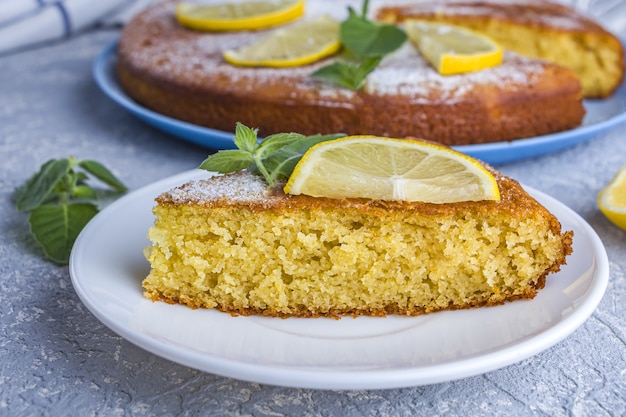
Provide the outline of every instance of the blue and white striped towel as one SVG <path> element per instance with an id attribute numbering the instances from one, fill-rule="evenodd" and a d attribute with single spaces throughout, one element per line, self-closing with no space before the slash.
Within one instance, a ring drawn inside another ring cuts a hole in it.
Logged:
<path id="1" fill-rule="evenodd" d="M 0 0 L 0 55 L 27 47 L 65 38 L 81 30 L 98 25 L 122 25 L 138 12 L 156 0 Z M 556 0 L 575 7 L 595 18 L 626 41 L 626 0 Z"/>
<path id="2" fill-rule="evenodd" d="M 0 54 L 11 52 L 30 46 L 65 38 L 81 30 L 97 25 L 121 25 L 128 21 L 132 16 L 152 2 L 154 0 L 0 0 Z"/>

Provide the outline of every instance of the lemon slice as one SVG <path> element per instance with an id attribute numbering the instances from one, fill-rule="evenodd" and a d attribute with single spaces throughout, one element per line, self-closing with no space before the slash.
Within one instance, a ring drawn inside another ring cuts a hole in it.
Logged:
<path id="1" fill-rule="evenodd" d="M 252 1 L 227 3 L 211 5 L 187 3 L 179 3 L 176 7 L 175 12 L 178 22 L 184 26 L 192 29 L 204 31 L 228 31 L 261 29 L 288 23 L 302 16 L 304 12 L 305 0 L 278 0 L 274 1 Z"/>
<path id="2" fill-rule="evenodd" d="M 488 37 L 461 27 L 418 20 L 408 20 L 404 23 L 407 35 L 413 44 L 425 58 L 432 65 L 443 75 L 449 75 L 476 71 L 496 66 L 502 62 L 503 56 L 503 50 L 498 44 Z"/>
<path id="3" fill-rule="evenodd" d="M 626 166 L 623 166 L 618 172 L 612 180 L 602 189 L 598 195 L 597 204 L 606 217 L 619 227 L 626 230 Z"/>
<path id="4" fill-rule="evenodd" d="M 500 196 L 496 179 L 483 165 L 468 156 L 443 146 L 414 140 L 396 139 L 371 136 L 352 136 L 320 143 L 307 151 L 296 166 L 283 190 L 289 194 L 304 194 L 316 197 L 343 198 L 366 198 L 384 200 L 398 200 L 437 203 L 448 203 L 464 201 L 499 200 Z"/>
<path id="5" fill-rule="evenodd" d="M 340 49 L 341 45 L 339 37 L 339 22 L 328 16 L 321 16 L 313 20 L 293 24 L 273 31 L 253 44 L 234 50 L 225 51 L 223 55 L 225 60 L 233 65 L 248 66 L 288 67 L 305 65 L 335 53 Z"/>

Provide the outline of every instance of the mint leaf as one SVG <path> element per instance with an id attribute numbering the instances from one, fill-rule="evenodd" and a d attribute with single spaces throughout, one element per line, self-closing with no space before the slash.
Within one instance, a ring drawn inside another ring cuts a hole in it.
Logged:
<path id="1" fill-rule="evenodd" d="M 334 140 L 346 136 L 345 134 L 341 133 L 331 134 L 323 135 L 319 134 L 307 136 L 305 136 L 292 143 L 284 148 L 283 151 L 292 153 L 296 153 L 302 155 L 310 148 L 315 145 L 325 141 Z"/>
<path id="2" fill-rule="evenodd" d="M 257 149 L 255 153 L 257 161 L 262 160 L 267 156 L 283 148 L 288 145 L 305 137 L 304 135 L 296 133 L 279 133 L 267 137 L 259 144 Z"/>
<path id="3" fill-rule="evenodd" d="M 237 147 L 238 148 L 244 151 L 251 152 L 255 150 L 257 143 L 257 130 L 249 128 L 241 123 L 237 122 L 236 127 L 234 138 L 234 142 Z"/>
<path id="4" fill-rule="evenodd" d="M 374 42 L 379 33 L 375 24 L 363 18 L 357 17 L 352 17 L 341 23 L 340 28 L 340 38 L 344 47 L 358 59 L 371 54 L 368 50 L 370 44 Z"/>
<path id="5" fill-rule="evenodd" d="M 57 263 L 64 264 L 68 262 L 72 246 L 77 236 L 90 219 L 98 212 L 98 207 L 91 202 L 98 200 L 97 190 L 86 184 L 91 175 L 113 189 L 113 193 L 117 194 L 127 191 L 126 186 L 101 164 L 91 160 L 80 160 L 70 157 L 65 159 L 50 160 L 43 164 L 39 171 L 13 192 L 18 211 L 30 212 L 29 219 L 31 233 L 42 246 L 47 257 Z"/>
<path id="6" fill-rule="evenodd" d="M 384 57 L 378 56 L 374 57 L 369 57 L 364 59 L 356 68 L 355 79 L 359 81 L 358 88 L 360 88 L 367 77 L 380 63 L 383 58 Z"/>
<path id="7" fill-rule="evenodd" d="M 383 57 L 399 48 L 407 40 L 407 35 L 396 26 L 387 24 L 377 24 L 361 18 L 352 18 L 343 22 L 340 27 L 340 36 L 344 46 L 356 57 L 361 60 L 367 57 Z"/>
<path id="8" fill-rule="evenodd" d="M 267 157 L 274 154 L 285 146 L 303 137 L 303 135 L 295 133 L 280 133 L 269 136 L 259 144 L 253 153 L 254 165 L 251 171 L 254 173 L 260 173 L 270 185 L 274 185 L 277 178 L 276 174 L 268 166 L 266 160 Z"/>
<path id="9" fill-rule="evenodd" d="M 256 135 L 257 131 L 246 127 L 238 122 L 235 137 L 235 145 L 240 149 L 230 150 L 222 150 L 207 157 L 198 168 L 205 170 L 226 173 L 247 169 L 256 174 L 262 175 L 271 187 L 279 180 L 289 178 L 295 166 L 305 152 L 312 146 L 323 141 L 335 139 L 346 135 L 342 134 L 305 136 L 297 133 L 280 133 L 268 136 L 258 144 Z M 253 142 L 255 147 L 250 149 Z"/>
<path id="10" fill-rule="evenodd" d="M 16 204 L 18 211 L 29 211 L 49 200 L 60 180 L 69 173 L 70 165 L 69 159 L 61 159 L 59 160 L 49 160 L 41 167 L 39 172 L 34 175 L 22 186 L 15 190 Z"/>
<path id="11" fill-rule="evenodd" d="M 356 76 L 358 65 L 347 62 L 336 61 L 336 62 L 320 68 L 311 74 L 311 76 L 326 79 L 346 88 L 353 90 L 358 90 L 361 86 L 363 80 Z"/>
<path id="12" fill-rule="evenodd" d="M 265 165 L 269 173 L 269 177 L 268 181 L 271 185 L 280 179 L 288 179 L 293 170 L 302 156 L 302 154 L 291 153 L 286 151 L 279 151 L 265 161 Z"/>
<path id="13" fill-rule="evenodd" d="M 368 75 L 376 68 L 382 59 L 382 57 L 367 57 L 361 63 L 344 62 L 338 61 L 320 69 L 312 74 L 314 76 L 325 78 L 347 88 L 354 90 L 360 89 Z"/>
<path id="14" fill-rule="evenodd" d="M 98 162 L 91 160 L 82 160 L 77 164 L 87 172 L 114 189 L 119 192 L 123 192 L 127 191 L 126 186 L 109 170 L 104 166 Z M 82 176 L 78 179 L 85 179 L 85 176 Z"/>
<path id="15" fill-rule="evenodd" d="M 31 231 L 36 239 L 41 245 L 46 255 L 53 261 L 60 264 L 68 264 L 70 254 L 73 245 L 80 232 L 89 221 L 98 213 L 98 208 L 90 204 L 61 204 L 59 205 L 43 205 L 33 209 L 29 216 L 29 220 Z"/>
<path id="16" fill-rule="evenodd" d="M 349 8 L 349 17 L 340 24 L 340 39 L 344 48 L 344 54 L 351 58 L 347 61 L 337 61 L 319 69 L 312 73 L 311 76 L 326 79 L 346 88 L 357 90 L 362 87 L 366 78 L 380 63 L 385 56 L 398 49 L 407 39 L 406 33 L 395 25 L 375 23 L 367 19 L 368 0 L 364 0 L 361 16 L 357 14 L 353 9 Z"/>
<path id="17" fill-rule="evenodd" d="M 274 181 L 281 179 L 288 179 L 297 164 L 308 149 L 317 144 L 326 141 L 336 139 L 345 135 L 341 134 L 319 135 L 303 136 L 280 149 L 278 149 L 264 160 L 264 164 Z"/>
<path id="18" fill-rule="evenodd" d="M 205 159 L 199 167 L 200 169 L 222 173 L 235 172 L 250 167 L 253 162 L 252 154 L 248 151 L 238 149 L 236 150 L 223 150 L 209 156 Z"/>

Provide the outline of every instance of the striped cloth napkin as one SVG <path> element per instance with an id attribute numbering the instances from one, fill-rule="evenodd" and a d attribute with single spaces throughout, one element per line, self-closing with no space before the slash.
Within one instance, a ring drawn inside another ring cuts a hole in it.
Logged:
<path id="1" fill-rule="evenodd" d="M 79 31 L 98 25 L 122 25 L 138 12 L 154 0 L 0 0 L 0 55 L 16 51 L 31 46 L 66 38 Z"/>
<path id="2" fill-rule="evenodd" d="M 135 14 L 156 0 L 0 0 L 0 55 L 19 50 L 31 46 L 66 38 L 79 31 L 99 25 L 109 26 L 122 25 L 129 21 Z M 569 4 L 597 19 L 606 27 L 625 40 L 626 36 L 626 0 L 556 0 L 562 3 Z"/>

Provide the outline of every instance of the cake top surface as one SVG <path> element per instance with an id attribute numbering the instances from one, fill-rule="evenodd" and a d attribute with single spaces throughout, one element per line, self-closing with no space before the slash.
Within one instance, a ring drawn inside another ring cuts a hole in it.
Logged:
<path id="1" fill-rule="evenodd" d="M 559 30 L 581 32 L 587 31 L 600 32 L 606 32 L 603 28 L 591 18 L 566 5 L 551 1 L 537 0 L 438 0 L 392 0 L 384 1 L 381 7 L 389 7 L 394 8 L 402 14 L 418 13 L 423 14 L 436 14 L 441 13 L 445 10 L 445 15 L 472 17 L 485 17 L 498 19 L 516 23 Z"/>
<path id="2" fill-rule="evenodd" d="M 209 173 L 207 179 L 191 181 L 161 194 L 155 199 L 159 206 L 198 206 L 210 208 L 223 207 L 241 207 L 252 211 L 263 210 L 324 209 L 347 208 L 364 211 L 404 212 L 412 210 L 419 213 L 436 215 L 460 213 L 469 210 L 473 212 L 484 212 L 497 211 L 517 214 L 523 216 L 530 212 L 536 213 L 541 204 L 524 191 L 520 184 L 488 166 L 494 175 L 500 187 L 501 201 L 472 201 L 444 204 L 398 201 L 390 201 L 363 199 L 344 199 L 316 198 L 304 195 L 290 195 L 283 193 L 283 183 L 270 188 L 262 177 L 245 170 L 223 175 L 213 175 Z"/>
<path id="3" fill-rule="evenodd" d="M 209 179 L 190 182 L 180 187 L 175 188 L 163 194 L 160 198 L 171 202 L 175 204 L 183 204 L 227 200 L 234 203 L 257 202 L 271 199 L 271 192 L 262 176 L 255 175 L 247 171 L 241 171 L 235 175 L 223 175 L 214 177 Z"/>
<path id="4" fill-rule="evenodd" d="M 151 7 L 137 17 L 124 30 L 119 49 L 120 56 L 137 70 L 174 84 L 193 88 L 199 91 L 209 88 L 214 92 L 221 89 L 224 94 L 235 95 L 239 91 L 248 93 L 253 90 L 257 96 L 271 99 L 277 92 L 273 85 L 284 85 L 286 81 L 291 80 L 290 94 L 293 98 L 310 102 L 321 102 L 326 105 L 347 106 L 360 94 L 384 95 L 401 95 L 414 102 L 451 104 L 472 97 L 484 97 L 486 89 L 505 89 L 512 94 L 522 90 L 539 89 L 539 76 L 550 64 L 541 61 L 524 58 L 512 53 L 506 53 L 502 64 L 494 68 L 476 72 L 450 76 L 442 76 L 427 63 L 408 41 L 395 53 L 388 56 L 368 78 L 362 92 L 341 88 L 310 76 L 316 69 L 329 63 L 333 57 L 307 66 L 288 68 L 256 68 L 237 67 L 225 62 L 222 56 L 223 51 L 253 43 L 263 32 L 246 31 L 218 33 L 197 32 L 186 29 L 179 25 L 174 16 L 174 1 L 168 0 Z M 305 19 L 327 13 L 340 20 L 346 16 L 348 4 L 358 9 L 360 3 L 350 0 L 341 5 L 327 0 L 307 2 Z M 388 2 L 384 0 L 371 5 L 378 7 Z M 401 0 L 393 4 L 403 4 Z"/>

